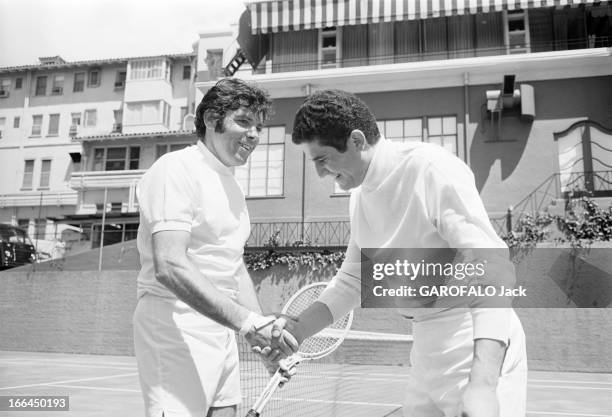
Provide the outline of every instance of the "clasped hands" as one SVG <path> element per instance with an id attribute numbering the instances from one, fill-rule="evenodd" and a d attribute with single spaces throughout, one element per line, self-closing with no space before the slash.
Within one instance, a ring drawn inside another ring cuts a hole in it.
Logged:
<path id="1" fill-rule="evenodd" d="M 297 321 L 290 317 L 286 316 L 267 316 L 264 323 L 260 327 L 254 328 L 246 334 L 246 338 L 252 348 L 252 351 L 259 355 L 270 374 L 275 373 L 280 368 L 285 378 L 284 383 L 295 373 L 295 368 L 289 369 L 286 367 L 282 360 L 297 352 L 302 339 L 297 330 Z"/>

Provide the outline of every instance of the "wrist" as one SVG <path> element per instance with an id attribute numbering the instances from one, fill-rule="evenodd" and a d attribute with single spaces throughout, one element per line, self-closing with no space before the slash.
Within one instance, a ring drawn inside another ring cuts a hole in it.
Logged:
<path id="1" fill-rule="evenodd" d="M 257 314 L 253 312 L 249 312 L 248 316 L 246 318 L 242 323 L 238 331 L 240 335 L 244 336 L 255 328 L 258 321 L 258 317 L 262 317 Z"/>
<path id="2" fill-rule="evenodd" d="M 243 322 L 239 330 L 238 331 L 240 335 L 244 336 L 251 332 L 258 332 L 264 328 L 271 325 L 275 319 L 272 317 L 265 317 L 259 314 L 253 312 L 249 312 L 248 316 Z"/>

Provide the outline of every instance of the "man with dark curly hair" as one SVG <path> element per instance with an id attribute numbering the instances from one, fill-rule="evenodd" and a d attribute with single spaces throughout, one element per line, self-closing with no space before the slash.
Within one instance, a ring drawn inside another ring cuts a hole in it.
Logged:
<path id="1" fill-rule="evenodd" d="M 245 164 L 258 143 L 262 125 L 270 116 L 271 102 L 266 92 L 239 79 L 222 79 L 208 91 L 197 108 L 195 121 L 198 144 L 162 156 L 144 175 L 136 188 L 140 211 L 140 224 L 137 241 L 142 267 L 138 276 L 137 290 L 138 302 L 133 321 L 136 355 L 147 417 L 233 416 L 241 399 L 239 381 L 238 354 L 234 331 L 244 335 L 251 344 L 261 347 L 272 345 L 264 350 L 264 361 L 271 369 L 273 361 L 291 354 L 298 346 L 288 333 L 287 339 L 271 344 L 270 318 L 263 317 L 249 276 L 243 262 L 243 249 L 250 232 L 250 223 L 244 196 L 233 174 L 233 167 Z"/>
<path id="2" fill-rule="evenodd" d="M 295 320 L 287 317 L 278 319 L 273 326 L 273 336 L 287 330 L 300 342 L 335 321 L 360 303 L 362 273 L 360 249 L 424 248 L 429 249 L 451 248 L 473 263 L 483 253 L 490 257 L 485 279 L 493 286 L 505 285 L 514 280 L 514 270 L 505 244 L 495 233 L 476 188 L 472 171 L 461 160 L 440 146 L 421 142 L 397 143 L 386 140 L 380 133 L 374 116 L 365 103 L 353 94 L 337 90 L 325 90 L 314 93 L 305 100 L 295 116 L 292 138 L 313 161 L 319 177 L 332 176 L 341 189 L 352 190 L 350 201 L 351 236 L 344 263 L 318 301 Z M 524 332 L 509 300 L 483 297 L 460 298 L 442 297 L 425 300 L 420 308 L 411 308 L 407 314 L 413 316 L 413 344 L 411 354 L 411 378 L 405 399 L 404 415 L 412 417 L 519 417 L 525 415 L 526 385 L 526 362 Z"/>

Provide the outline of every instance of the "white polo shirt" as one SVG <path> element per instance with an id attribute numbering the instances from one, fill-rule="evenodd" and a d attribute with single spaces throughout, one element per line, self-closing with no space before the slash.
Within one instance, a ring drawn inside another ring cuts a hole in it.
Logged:
<path id="1" fill-rule="evenodd" d="M 137 242 L 142 267 L 138 276 L 137 289 L 138 298 L 148 293 L 158 296 L 176 299 L 175 295 L 156 280 L 152 253 L 152 234 L 161 231 L 180 230 L 190 232 L 191 238 L 187 250 L 188 256 L 201 273 L 213 282 L 217 288 L 235 300 L 237 296 L 239 279 L 242 275 L 244 246 L 250 232 L 250 222 L 244 195 L 233 175 L 233 169 L 223 164 L 200 142 L 195 145 L 163 155 L 144 175 L 137 186 L 137 195 L 140 212 L 140 223 Z"/>
<path id="2" fill-rule="evenodd" d="M 375 146 L 375 152 L 362 184 L 353 190 L 350 200 L 351 237 L 345 259 L 339 271 L 319 300 L 327 304 L 335 320 L 360 303 L 360 248 L 495 248 L 508 249 L 494 231 L 477 190 L 472 172 L 461 160 L 438 145 L 418 142 L 399 144 L 381 138 Z M 483 337 L 507 341 L 511 311 L 503 308 L 476 309 L 472 310 L 475 338 Z M 409 312 L 415 319 L 434 313 L 438 309 L 416 308 Z"/>

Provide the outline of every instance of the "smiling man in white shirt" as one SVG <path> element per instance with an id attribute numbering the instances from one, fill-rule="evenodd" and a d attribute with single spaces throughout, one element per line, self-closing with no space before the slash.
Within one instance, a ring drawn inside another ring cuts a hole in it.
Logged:
<path id="1" fill-rule="evenodd" d="M 493 230 L 475 185 L 472 172 L 462 161 L 439 146 L 420 142 L 403 144 L 392 143 L 380 135 L 375 118 L 365 103 L 352 94 L 337 90 L 323 90 L 315 93 L 307 98 L 296 114 L 292 138 L 313 161 L 319 177 L 332 176 L 342 189 L 353 189 L 350 199 L 351 236 L 344 263 L 319 300 L 295 320 L 280 317 L 274 325 L 273 335 L 280 334 L 281 329 L 288 330 L 299 342 L 330 324 L 360 303 L 361 279 L 361 248 L 449 248 L 468 249 L 493 248 L 497 251 L 498 285 L 514 277 L 506 246 Z M 412 377 L 405 400 L 404 415 L 414 417 L 519 417 L 525 415 L 526 379 L 527 370 L 524 335 L 520 322 L 512 308 L 488 308 L 487 300 L 477 299 L 465 306 L 442 300 L 432 303 L 433 308 L 416 308 L 412 310 L 414 343 L 411 353 Z"/>
<path id="2" fill-rule="evenodd" d="M 270 360 L 291 354 L 297 347 L 290 335 L 278 342 L 271 343 L 270 319 L 262 316 L 252 283 L 243 262 L 243 249 L 250 232 L 250 222 L 244 195 L 233 175 L 233 167 L 244 164 L 259 141 L 259 133 L 271 110 L 271 101 L 265 92 L 238 79 L 223 79 L 206 93 L 196 112 L 197 144 L 162 156 L 144 175 L 137 188 L 140 211 L 140 224 L 137 241 L 142 266 L 137 282 L 138 302 L 134 317 L 135 350 L 147 417 L 234 416 L 241 399 L 239 383 L 238 355 L 234 332 L 239 331 L 254 346 L 274 345 Z"/>

